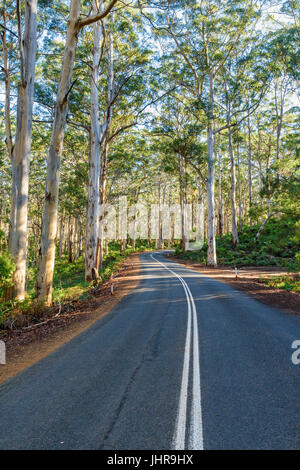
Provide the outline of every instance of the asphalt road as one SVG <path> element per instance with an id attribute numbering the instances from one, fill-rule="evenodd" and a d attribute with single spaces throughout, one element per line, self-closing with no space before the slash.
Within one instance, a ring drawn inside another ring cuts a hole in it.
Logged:
<path id="1" fill-rule="evenodd" d="M 152 449 L 300 449 L 300 365 L 294 365 L 291 360 L 293 340 L 300 339 L 300 319 L 264 305 L 227 285 L 209 278 L 165 259 L 161 254 L 142 254 L 142 280 L 139 286 L 123 299 L 111 313 L 55 352 L 0 386 L 0 449 Z"/>

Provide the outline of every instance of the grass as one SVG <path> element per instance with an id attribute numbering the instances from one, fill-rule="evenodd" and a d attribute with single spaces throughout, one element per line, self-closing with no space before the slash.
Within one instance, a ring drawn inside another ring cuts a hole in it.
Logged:
<path id="1" fill-rule="evenodd" d="M 237 247 L 233 247 L 231 233 L 227 234 L 222 237 L 217 237 L 216 241 L 218 264 L 232 266 L 277 266 L 285 267 L 288 271 L 293 272 L 299 271 L 300 265 L 300 245 L 299 241 L 300 237 L 296 230 L 294 221 L 288 218 L 282 218 L 282 220 L 273 219 L 269 220 L 257 242 L 254 242 L 254 238 L 259 228 L 259 225 L 243 227 L 239 234 L 239 243 Z M 181 257 L 206 264 L 206 254 L 207 246 L 206 242 L 200 251 L 188 252 L 183 255 L 177 247 L 176 253 Z"/>
<path id="2" fill-rule="evenodd" d="M 76 300 L 87 299 L 89 291 L 93 287 L 93 283 L 85 283 L 84 260 L 82 256 L 73 263 L 69 262 L 66 254 L 60 259 L 56 258 L 53 283 L 53 304 L 54 306 L 64 302 L 70 302 Z M 6 320 L 15 319 L 22 316 L 27 318 L 27 323 L 30 316 L 35 317 L 44 314 L 45 309 L 34 298 L 37 272 L 37 268 L 28 268 L 28 275 L 27 298 L 22 302 L 11 301 L 4 303 L 0 301 L 0 328 L 2 323 Z M 120 243 L 110 242 L 108 255 L 104 255 L 103 264 L 103 268 L 100 274 L 98 282 L 101 284 L 117 271 L 124 260 L 130 253 L 148 250 L 146 242 L 141 241 L 137 241 L 135 251 L 129 244 L 124 254 L 120 252 Z"/>
<path id="3" fill-rule="evenodd" d="M 267 279 L 261 278 L 260 281 L 270 287 L 279 289 L 283 289 L 289 291 L 296 292 L 300 293 L 300 276 L 298 275 L 285 275 L 281 276 L 275 277 L 271 279 Z"/>

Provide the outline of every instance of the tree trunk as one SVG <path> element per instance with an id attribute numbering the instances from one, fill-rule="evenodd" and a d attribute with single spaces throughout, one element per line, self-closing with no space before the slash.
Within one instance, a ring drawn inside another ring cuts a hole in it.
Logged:
<path id="1" fill-rule="evenodd" d="M 276 214 L 279 212 L 277 211 L 275 211 L 268 215 L 268 216 L 261 225 L 254 239 L 255 244 L 256 243 L 262 232 L 266 223 L 268 222 L 268 220 Z"/>
<path id="2" fill-rule="evenodd" d="M 90 156 L 89 165 L 88 188 L 88 205 L 87 212 L 86 235 L 85 270 L 85 278 L 86 282 L 90 282 L 93 278 L 93 269 L 95 268 L 98 231 L 98 217 L 99 195 L 100 152 L 100 140 L 99 117 L 99 95 L 98 91 L 99 71 L 99 63 L 101 54 L 100 47 L 100 23 L 96 22 L 93 26 L 94 36 L 93 63 L 91 78 L 91 104 L 90 117 L 91 121 L 90 142 Z M 97 14 L 97 4 L 95 0 L 93 2 L 93 13 Z"/>
<path id="3" fill-rule="evenodd" d="M 68 259 L 69 263 L 72 263 L 73 261 L 73 244 L 74 230 L 73 221 L 71 217 L 69 217 L 68 234 Z"/>
<path id="4" fill-rule="evenodd" d="M 13 165 L 12 192 L 12 220 L 10 248 L 13 259 L 16 265 L 16 269 L 13 275 L 13 287 L 10 291 L 11 297 L 22 301 L 25 297 L 27 234 L 28 200 L 29 172 L 32 129 L 32 114 L 34 83 L 35 63 L 37 40 L 36 36 L 37 22 L 37 0 L 27 0 L 25 3 L 25 18 L 24 37 L 21 39 L 21 29 L 19 26 L 19 38 L 21 61 L 21 78 L 18 89 L 17 124 L 15 142 L 12 161 Z"/>
<path id="5" fill-rule="evenodd" d="M 251 210 L 252 200 L 252 158 L 251 139 L 251 132 L 250 117 L 248 117 L 248 182 L 249 206 L 249 210 Z M 250 226 L 252 226 L 252 223 L 251 216 L 249 216 Z"/>
<path id="6" fill-rule="evenodd" d="M 75 218 L 74 223 L 74 227 L 73 244 L 73 258 L 74 262 L 76 262 L 78 258 L 78 244 L 79 240 L 78 233 L 78 220 L 79 219 Z"/>
<path id="7" fill-rule="evenodd" d="M 101 143 L 104 143 L 104 151 L 102 152 L 102 156 L 100 178 L 100 203 L 102 206 L 105 202 L 105 194 L 107 178 L 107 159 L 109 144 L 109 134 L 112 116 L 112 112 L 113 108 L 112 104 L 114 95 L 114 89 L 115 85 L 114 81 L 113 58 L 114 52 L 112 31 L 109 31 L 108 38 L 109 43 L 108 60 L 108 93 L 107 98 L 106 119 L 102 126 L 103 132 Z M 96 255 L 96 261 L 95 265 L 97 270 L 102 269 L 103 261 L 103 224 L 100 214 L 99 222 Z"/>
<path id="8" fill-rule="evenodd" d="M 242 208 L 241 189 L 241 183 L 240 164 L 240 154 L 239 143 L 237 146 L 237 156 L 238 174 L 238 188 L 239 206 L 239 230 L 241 230 L 242 226 Z"/>
<path id="9" fill-rule="evenodd" d="M 45 305 L 51 305 L 52 299 L 52 290 L 55 256 L 55 243 L 57 228 L 57 210 L 60 172 L 60 165 L 65 131 L 68 106 L 68 98 L 72 87 L 71 82 L 79 30 L 78 22 L 80 14 L 80 0 L 72 0 L 69 19 L 67 35 L 59 85 L 50 145 L 48 152 L 47 163 L 47 174 L 44 204 L 41 245 L 41 258 L 38 275 L 36 296 L 43 301 Z"/>
<path id="10" fill-rule="evenodd" d="M 281 85 L 280 96 L 280 101 L 278 104 L 278 84 L 276 81 L 275 86 L 275 98 L 276 120 L 276 159 L 279 160 L 280 154 L 280 143 L 282 127 L 283 120 L 284 102 L 285 95 L 286 91 L 286 86 L 283 86 L 283 82 Z"/>
<path id="11" fill-rule="evenodd" d="M 205 234 L 204 224 L 205 214 L 205 206 L 204 195 L 201 188 L 201 181 L 199 181 L 197 185 L 198 194 L 197 197 L 197 214 L 196 239 L 202 241 L 200 242 L 204 242 Z"/>
<path id="12" fill-rule="evenodd" d="M 236 201 L 236 184 L 235 165 L 233 149 L 232 142 L 232 132 L 230 126 L 228 129 L 228 136 L 229 150 L 231 165 L 231 194 L 232 216 L 232 240 L 234 247 L 239 243 L 237 227 Z M 227 122 L 228 126 L 230 123 L 230 109 Z"/>
<path id="13" fill-rule="evenodd" d="M 213 123 L 214 99 L 214 77 L 213 73 L 210 73 L 209 78 L 210 100 L 210 107 L 208 119 L 207 135 L 208 143 L 208 167 L 207 190 L 207 205 L 208 233 L 207 261 L 207 265 L 213 266 L 217 266 L 216 244 L 215 233 L 215 223 L 214 219 L 215 214 L 214 201 L 214 182 L 215 178 L 214 157 L 214 146 Z"/>
<path id="14" fill-rule="evenodd" d="M 218 200 L 219 198 L 218 213 L 218 232 L 221 237 L 223 234 L 223 204 L 222 185 L 222 177 L 221 160 L 221 156 L 219 152 L 218 154 L 218 191 L 219 195 Z"/>
<path id="15" fill-rule="evenodd" d="M 183 161 L 181 156 L 179 156 L 179 184 L 180 195 L 181 217 L 181 239 L 180 243 L 182 251 L 185 252 L 186 250 L 186 237 L 185 216 L 185 204 L 184 183 L 184 172 Z"/>
<path id="16" fill-rule="evenodd" d="M 6 145 L 7 149 L 10 159 L 12 158 L 13 149 L 12 134 L 11 130 L 10 109 L 10 75 L 8 59 L 8 53 L 6 39 L 6 11 L 3 7 L 2 17 L 3 15 L 3 23 L 4 27 L 2 33 L 3 55 L 3 68 L 5 80 L 5 125 Z"/>
<path id="17" fill-rule="evenodd" d="M 81 255 L 82 236 L 82 230 L 81 221 L 80 219 L 78 220 L 77 218 L 77 240 L 76 255 L 76 259 L 78 259 Z"/>
<path id="18" fill-rule="evenodd" d="M 263 176 L 262 167 L 261 148 L 261 134 L 260 123 L 258 119 L 257 122 L 257 126 L 258 140 L 257 153 L 257 157 L 259 168 L 259 191 L 262 191 L 263 185 Z"/>
<path id="19" fill-rule="evenodd" d="M 8 243 L 8 248 L 11 252 L 12 231 L 15 226 L 15 186 L 14 177 L 13 146 L 12 134 L 11 130 L 10 107 L 10 74 L 8 58 L 8 54 L 6 38 L 6 16 L 7 16 L 5 8 L 3 8 L 2 17 L 3 15 L 3 23 L 4 27 L 2 33 L 3 57 L 3 69 L 5 80 L 5 137 L 6 137 L 5 141 L 8 154 L 11 162 L 12 172 L 12 183 L 11 194 L 10 215 L 9 228 Z"/>
<path id="20" fill-rule="evenodd" d="M 107 178 L 107 160 L 108 148 L 108 144 L 106 141 L 102 161 L 101 169 L 100 196 L 100 211 L 98 228 L 96 256 L 96 260 L 95 267 L 97 271 L 102 270 L 103 264 L 103 251 L 104 229 L 104 209 L 106 188 Z"/>
<path id="21" fill-rule="evenodd" d="M 59 256 L 60 260 L 62 258 L 63 248 L 64 229 L 63 217 L 61 217 L 60 226 L 60 237 L 59 252 Z"/>

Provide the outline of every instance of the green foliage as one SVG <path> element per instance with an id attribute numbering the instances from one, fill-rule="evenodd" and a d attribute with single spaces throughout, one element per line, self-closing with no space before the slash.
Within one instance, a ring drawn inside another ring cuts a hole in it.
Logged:
<path id="1" fill-rule="evenodd" d="M 260 279 L 260 281 L 270 287 L 287 290 L 300 293 L 300 277 L 296 275 L 290 276 L 292 275 L 284 275 L 286 276 L 281 276 L 275 277 L 271 279 Z"/>
<path id="2" fill-rule="evenodd" d="M 6 251 L 3 251 L 0 255 L 0 296 L 2 295 L 5 288 L 13 284 L 11 278 L 14 271 L 15 265 L 11 258 L 10 254 Z"/>
<path id="3" fill-rule="evenodd" d="M 82 257 L 70 264 L 66 255 L 60 259 L 57 258 L 55 264 L 53 288 L 53 303 L 54 307 L 61 303 L 66 303 L 83 299 L 87 299 L 89 292 L 93 286 L 93 283 L 85 283 L 84 260 Z M 29 277 L 28 296 L 23 302 L 11 301 L 1 304 L 0 317 L 0 329 L 2 324 L 5 326 L 21 326 L 37 322 L 41 316 L 46 317 L 45 309 L 37 299 L 34 299 L 36 276 L 36 268 L 29 270 Z M 121 264 L 130 253 L 148 250 L 147 241 L 143 240 L 137 240 L 135 251 L 129 244 L 124 254 L 120 252 L 120 243 L 116 242 L 110 242 L 108 255 L 104 255 L 103 267 L 97 283 L 101 284 L 110 278 L 119 268 Z M 0 290 L 10 284 L 10 277 L 14 269 L 14 265 L 11 261 L 7 252 L 5 252 L 5 256 L 0 255 Z M 150 248 L 154 249 L 154 241 Z M 49 309 L 49 317 L 53 310 Z M 2 264 L 2 257 L 6 261 Z"/>
<path id="4" fill-rule="evenodd" d="M 231 233 L 227 234 L 222 237 L 217 237 L 216 243 L 217 247 L 217 251 L 218 263 L 222 265 L 239 266 L 282 266 L 291 271 L 297 271 L 300 267 L 300 245 L 299 241 L 300 237 L 296 234 L 299 230 L 298 225 L 293 218 L 285 216 L 281 220 L 271 219 L 267 222 L 261 235 L 255 243 L 254 239 L 256 234 L 259 229 L 259 224 L 250 227 L 246 225 L 239 233 L 239 238 L 240 242 L 237 247 L 233 247 Z M 207 244 L 205 243 L 201 250 L 196 252 L 187 252 L 183 258 L 194 260 L 204 264 L 206 261 L 206 256 Z"/>
<path id="5" fill-rule="evenodd" d="M 8 251 L 2 247 L 1 249 L 0 256 L 0 299 L 6 287 L 8 287 L 12 285 L 12 275 L 14 271 L 15 267 L 15 265 Z M 1 242 L 4 237 L 4 233 L 0 230 L 0 248 L 1 246 Z"/>

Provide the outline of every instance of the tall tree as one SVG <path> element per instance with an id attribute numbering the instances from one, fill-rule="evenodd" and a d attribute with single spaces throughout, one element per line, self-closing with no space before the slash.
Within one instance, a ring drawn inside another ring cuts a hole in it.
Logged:
<path id="1" fill-rule="evenodd" d="M 12 256 L 16 266 L 13 276 L 13 286 L 10 288 L 9 297 L 22 301 L 25 297 L 26 267 L 27 241 L 28 197 L 30 159 L 32 128 L 32 117 L 34 82 L 36 49 L 37 45 L 37 0 L 29 0 L 25 2 L 24 31 L 22 33 L 22 26 L 21 5 L 20 0 L 17 0 L 18 31 L 20 62 L 20 78 L 18 89 L 17 121 L 16 130 L 15 141 L 11 157 L 12 163 L 12 205 L 10 225 L 11 229 L 10 238 L 10 247 Z M 7 133 L 11 133 L 7 122 Z M 9 93 L 8 87 L 5 92 Z"/>
<path id="2" fill-rule="evenodd" d="M 72 0 L 71 4 L 65 48 L 61 71 L 56 104 L 50 144 L 47 157 L 47 174 L 45 195 L 41 245 L 41 258 L 39 268 L 37 283 L 36 294 L 46 305 L 50 305 L 52 301 L 52 290 L 55 256 L 55 242 L 57 230 L 57 211 L 60 169 L 60 165 L 67 117 L 69 95 L 73 86 L 72 79 L 73 70 L 79 32 L 84 27 L 100 20 L 107 16 L 118 0 L 112 0 L 103 12 L 81 19 L 80 14 L 81 0 Z"/>
<path id="3" fill-rule="evenodd" d="M 91 102 L 90 119 L 91 123 L 90 134 L 89 174 L 88 185 L 88 205 L 87 212 L 86 235 L 85 268 L 85 278 L 87 282 L 91 281 L 96 275 L 96 268 L 95 264 L 98 232 L 98 216 L 99 194 L 100 158 L 100 135 L 99 112 L 99 70 L 101 55 L 101 47 L 100 43 L 101 33 L 101 27 L 100 22 L 95 22 L 93 26 L 93 58 L 91 76 Z M 97 4 L 95 0 L 93 2 L 93 13 L 97 14 Z M 104 46 L 105 36 L 103 35 L 102 51 Z"/>

